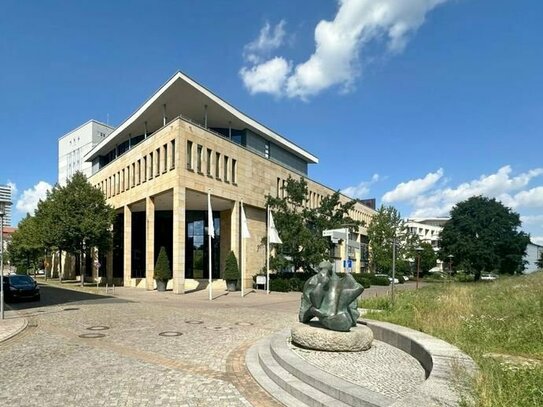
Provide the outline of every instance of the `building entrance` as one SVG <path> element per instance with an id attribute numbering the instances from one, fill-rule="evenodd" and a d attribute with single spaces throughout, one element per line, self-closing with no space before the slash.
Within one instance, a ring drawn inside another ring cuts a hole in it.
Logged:
<path id="1" fill-rule="evenodd" d="M 207 211 L 186 211 L 186 227 L 185 234 L 186 238 L 185 253 L 185 277 L 196 279 L 208 279 L 208 273 L 209 257 L 207 227 Z M 220 212 L 213 212 L 213 220 L 215 237 L 212 241 L 212 278 L 216 279 L 220 278 Z"/>

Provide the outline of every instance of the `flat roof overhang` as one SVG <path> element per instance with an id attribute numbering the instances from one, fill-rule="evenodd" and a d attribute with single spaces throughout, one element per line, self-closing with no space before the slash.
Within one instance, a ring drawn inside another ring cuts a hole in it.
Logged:
<path id="1" fill-rule="evenodd" d="M 191 120 L 200 125 L 204 124 L 205 108 L 207 104 L 207 128 L 227 128 L 242 129 L 246 128 L 273 142 L 309 163 L 318 163 L 318 158 L 261 124 L 247 116 L 181 72 L 178 72 L 165 84 L 146 102 L 105 139 L 97 145 L 84 157 L 85 161 L 91 161 L 98 156 L 106 154 L 118 145 L 132 137 L 144 134 L 146 128 L 149 134 L 163 127 L 164 112 L 168 122 L 180 116 Z"/>

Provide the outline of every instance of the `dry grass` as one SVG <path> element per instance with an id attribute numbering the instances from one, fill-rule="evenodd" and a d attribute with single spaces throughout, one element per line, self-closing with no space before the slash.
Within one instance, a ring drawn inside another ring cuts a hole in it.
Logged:
<path id="1" fill-rule="evenodd" d="M 482 370 L 473 384 L 473 404 L 482 407 L 511 406 L 543 406 L 543 362 L 543 320 L 543 272 L 534 275 L 502 278 L 494 282 L 456 283 L 425 287 L 421 290 L 401 293 L 393 306 L 384 299 L 362 301 L 363 308 L 381 308 L 384 312 L 368 314 L 368 317 L 398 323 L 436 336 L 456 345 L 473 357 Z"/>

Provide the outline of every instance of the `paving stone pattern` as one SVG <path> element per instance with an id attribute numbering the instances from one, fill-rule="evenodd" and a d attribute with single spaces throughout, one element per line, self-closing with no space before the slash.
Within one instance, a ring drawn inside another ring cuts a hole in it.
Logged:
<path id="1" fill-rule="evenodd" d="M 135 290 L 119 290 L 124 298 L 95 298 L 91 301 L 69 301 L 59 305 L 27 304 L 18 311 L 7 311 L 12 316 L 25 316 L 29 323 L 24 332 L 0 344 L 0 406 L 50 407 L 139 406 L 225 407 L 236 406 L 279 407 L 278 403 L 255 382 L 244 364 L 245 352 L 255 341 L 297 323 L 298 296 L 255 296 L 242 299 L 225 297 L 209 303 L 204 292 L 199 300 L 189 296 L 159 296 L 155 293 Z M 379 366 L 370 368 L 361 361 L 358 369 L 366 375 L 378 374 L 375 381 L 384 380 L 381 385 L 396 395 L 408 381 L 385 381 L 391 377 L 402 377 L 408 372 L 417 374 L 416 369 L 401 367 L 408 362 L 405 358 L 393 362 L 394 368 L 407 370 L 379 372 Z M 373 350 L 375 363 L 390 363 L 391 359 L 404 353 L 389 347 L 380 349 L 380 345 Z M 352 363 L 338 357 L 339 370 L 352 369 Z M 181 336 L 158 336 L 162 332 L 181 332 Z M 103 334 L 101 338 L 81 338 L 82 334 Z M 108 326 L 103 330 L 88 330 L 98 326 Z M 323 364 L 330 367 L 325 357 Z"/>
<path id="2" fill-rule="evenodd" d="M 372 346 L 369 350 L 361 352 L 340 352 L 310 351 L 300 348 L 289 342 L 289 347 L 299 356 L 311 364 L 338 377 L 389 397 L 399 400 L 415 390 L 425 379 L 425 371 L 418 361 L 408 354 L 383 342 L 374 340 Z"/>

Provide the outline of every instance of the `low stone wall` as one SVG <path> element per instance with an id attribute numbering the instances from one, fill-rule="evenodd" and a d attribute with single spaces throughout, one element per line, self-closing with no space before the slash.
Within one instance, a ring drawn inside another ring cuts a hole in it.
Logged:
<path id="1" fill-rule="evenodd" d="M 385 322 L 370 320 L 365 320 L 358 323 L 367 326 L 373 331 L 374 338 L 404 351 L 419 361 L 425 370 L 427 378 L 417 391 L 405 398 L 393 404 L 394 407 L 420 406 L 458 406 L 462 397 L 469 397 L 467 390 L 459 378 L 465 379 L 476 374 L 478 369 L 473 360 L 458 348 L 444 341 L 416 330 Z"/>

